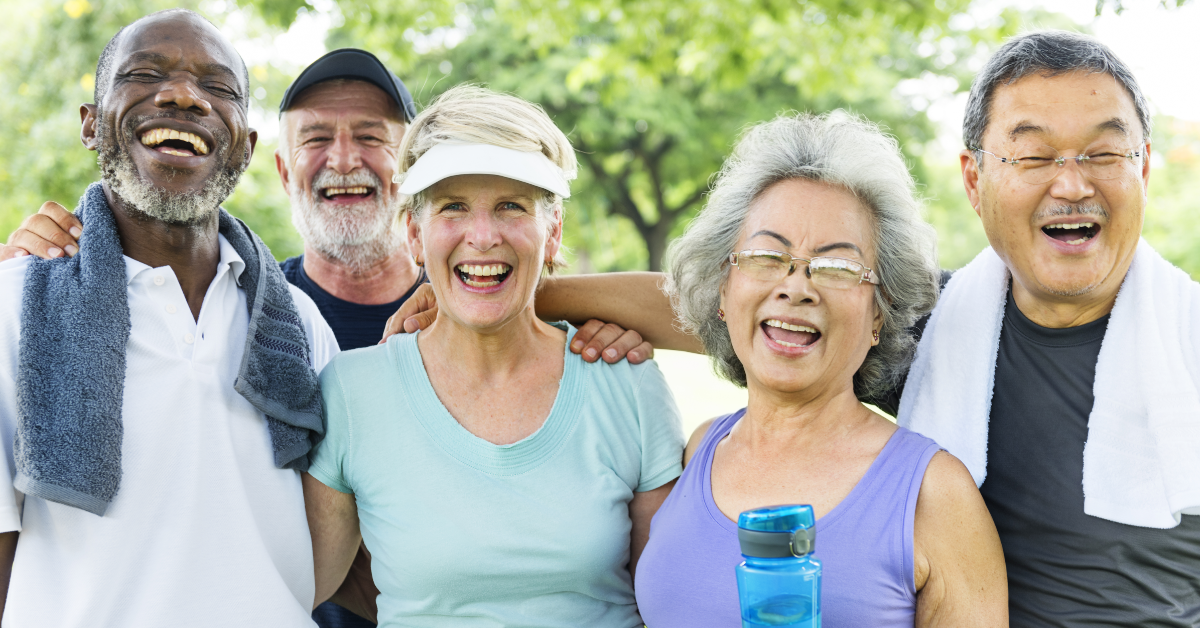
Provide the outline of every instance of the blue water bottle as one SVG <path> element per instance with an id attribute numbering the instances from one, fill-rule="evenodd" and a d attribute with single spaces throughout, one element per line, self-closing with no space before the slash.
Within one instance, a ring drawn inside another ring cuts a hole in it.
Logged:
<path id="1" fill-rule="evenodd" d="M 785 505 L 750 510 L 740 514 L 738 536 L 744 561 L 736 567 L 736 572 L 743 628 L 762 626 L 790 626 L 806 628 L 820 628 L 821 563 L 811 556 L 815 545 L 814 513 L 810 505 Z"/>

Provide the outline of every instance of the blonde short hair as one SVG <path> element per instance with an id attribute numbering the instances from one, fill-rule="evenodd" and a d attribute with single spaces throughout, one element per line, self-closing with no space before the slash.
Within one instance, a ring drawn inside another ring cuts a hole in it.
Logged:
<path id="1" fill-rule="evenodd" d="M 472 85 L 460 85 L 445 92 L 415 118 L 408 129 L 401 144 L 398 172 L 401 179 L 424 153 L 442 142 L 481 143 L 525 152 L 539 151 L 562 170 L 566 180 L 575 179 L 577 172 L 577 162 L 571 143 L 540 106 L 517 97 Z M 538 200 L 537 215 L 547 226 L 561 219 L 563 211 L 562 197 L 545 190 L 545 196 Z M 423 191 L 410 196 L 401 195 L 401 208 L 418 219 L 429 202 Z M 567 266 L 561 247 L 547 270 L 552 271 Z"/>

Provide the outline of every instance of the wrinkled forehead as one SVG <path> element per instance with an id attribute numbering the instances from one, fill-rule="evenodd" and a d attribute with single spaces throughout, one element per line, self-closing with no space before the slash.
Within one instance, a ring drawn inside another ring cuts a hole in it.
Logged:
<path id="1" fill-rule="evenodd" d="M 114 69 L 119 71 L 122 67 L 132 63 L 147 62 L 162 66 L 185 68 L 205 74 L 226 74 L 246 91 L 244 64 L 239 54 L 231 43 L 211 24 L 199 16 L 186 13 L 170 13 L 163 15 L 153 15 L 142 19 L 131 25 L 121 37 L 114 59 Z"/>
<path id="2" fill-rule="evenodd" d="M 1134 145 L 1142 141 L 1141 123 L 1134 102 L 1128 91 L 1111 74 L 1083 72 L 1052 76 L 1033 75 L 997 87 L 992 100 L 988 126 L 984 131 L 985 138 L 1006 144 L 1023 144 L 1034 142 L 1080 148 L 1085 144 L 1098 141 L 1110 143 Z"/>

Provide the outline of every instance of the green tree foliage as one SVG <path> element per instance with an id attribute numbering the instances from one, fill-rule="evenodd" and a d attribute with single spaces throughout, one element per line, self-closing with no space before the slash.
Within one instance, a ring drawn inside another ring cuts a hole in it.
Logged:
<path id="1" fill-rule="evenodd" d="M 995 24 L 954 30 L 947 25 L 968 6 L 963 0 L 905 2 L 825 0 L 807 3 L 739 0 L 625 1 L 481 0 L 457 3 L 451 11 L 446 3 L 374 3 L 344 0 L 337 4 L 345 23 L 331 38 L 331 46 L 364 42 L 400 71 L 423 103 L 461 81 L 480 83 L 542 104 L 579 150 L 580 175 L 570 207 L 567 239 L 580 256 L 578 271 L 640 267 L 659 270 L 666 244 L 701 206 L 710 181 L 743 127 L 786 111 L 826 111 L 842 107 L 882 123 L 908 147 L 928 142 L 936 131 L 920 109 L 892 94 L 897 82 L 938 74 L 968 82 L 963 60 L 1016 28 L 1015 13 Z M 283 16 L 279 3 L 272 0 L 263 14 Z"/>

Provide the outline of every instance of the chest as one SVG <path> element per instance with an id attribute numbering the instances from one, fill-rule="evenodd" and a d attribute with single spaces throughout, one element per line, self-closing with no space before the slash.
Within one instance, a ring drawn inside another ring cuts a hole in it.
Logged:
<path id="1" fill-rule="evenodd" d="M 552 409 L 557 398 L 562 369 L 529 368 L 503 381 L 484 382 L 472 377 L 451 362 L 429 372 L 430 381 L 440 402 L 462 427 L 477 437 L 498 445 L 505 445 L 517 442 L 533 434 L 544 424 Z"/>
<path id="2" fill-rule="evenodd" d="M 740 512 L 759 507 L 782 504 L 811 504 L 817 519 L 829 512 L 846 498 L 869 469 L 878 451 L 860 451 L 857 447 L 800 453 L 780 452 L 764 455 L 725 439 L 714 449 L 711 473 L 712 496 L 717 506 L 729 518 L 736 521 Z"/>

